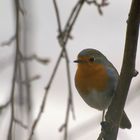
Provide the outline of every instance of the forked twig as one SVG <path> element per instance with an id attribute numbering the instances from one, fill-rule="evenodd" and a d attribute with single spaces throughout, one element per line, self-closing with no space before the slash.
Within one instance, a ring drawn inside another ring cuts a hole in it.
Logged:
<path id="1" fill-rule="evenodd" d="M 63 49 L 61 50 L 63 50 L 65 55 L 64 55 L 66 62 L 67 75 L 68 83 L 69 95 L 67 103 L 66 115 L 64 124 L 60 127 L 59 131 L 62 131 L 64 128 L 64 140 L 67 140 L 68 127 L 69 119 L 69 114 L 71 109 L 73 116 L 74 119 L 75 117 L 73 102 L 72 93 L 71 80 L 70 71 L 69 62 L 69 58 L 67 52 L 66 45 L 70 36 L 70 34 L 72 30 L 72 28 L 79 14 L 81 9 L 84 2 L 85 1 L 81 0 L 77 2 L 71 13 L 65 26 L 64 31 L 62 31 L 61 26 L 61 24 L 59 20 L 57 20 L 58 24 L 59 36 L 58 40 L 60 44 L 60 45 Z M 56 1 L 54 0 L 55 9 L 58 9 L 54 11 L 58 12 L 56 13 L 57 19 L 60 19 L 59 14 L 59 12 Z"/>
<path id="2" fill-rule="evenodd" d="M 55 75 L 60 62 L 62 57 L 63 57 L 63 53 L 65 52 L 65 48 L 68 41 L 69 35 L 76 20 L 79 13 L 84 2 L 84 0 L 80 0 L 76 5 L 75 7 L 78 7 L 77 12 L 76 11 L 75 16 L 73 10 L 70 16 L 72 18 L 69 18 L 69 21 L 71 21 L 71 25 L 68 21 L 66 25 L 66 28 L 63 30 L 68 32 L 67 33 L 65 36 L 65 40 L 63 37 L 63 40 L 60 41 L 62 44 L 60 45 L 62 45 L 62 49 L 58 58 L 55 66 L 53 70 L 52 74 L 48 83 L 45 89 L 45 92 L 42 102 L 39 112 L 35 120 L 32 125 L 28 140 L 32 140 L 31 139 L 34 133 L 36 127 L 41 117 L 43 111 L 44 111 L 46 100 L 48 93 L 50 87 Z M 59 31 L 61 35 L 61 24 L 59 18 L 57 18 L 59 23 Z M 69 112 L 70 107 L 68 107 L 67 111 Z M 71 101 L 69 101 L 69 102 L 72 106 Z M 57 6 L 55 2 L 55 7 Z M 68 25 L 70 27 L 67 29 Z M 72 109 L 73 111 L 73 107 L 71 107 Z M 55 10 L 58 11 L 58 9 Z M 62 41 L 63 41 L 63 43 L 61 42 Z M 68 120 L 67 118 L 66 120 Z M 65 132 L 66 134 L 66 131 Z M 69 25 L 70 24 L 70 26 Z"/>
<path id="3" fill-rule="evenodd" d="M 90 4 L 94 4 L 97 8 L 100 15 L 104 15 L 103 14 L 102 8 L 109 5 L 108 1 L 107 0 L 103 0 L 100 2 L 97 1 L 99 0 L 86 0 L 87 4 L 92 5 Z"/>

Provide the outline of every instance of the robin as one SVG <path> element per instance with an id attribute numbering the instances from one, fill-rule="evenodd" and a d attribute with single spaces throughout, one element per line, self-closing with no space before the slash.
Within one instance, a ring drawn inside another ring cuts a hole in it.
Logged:
<path id="1" fill-rule="evenodd" d="M 90 49 L 85 49 L 81 51 L 78 55 L 77 60 L 73 61 L 76 63 L 78 63 L 78 66 L 75 77 L 75 84 L 76 88 L 80 95 L 87 104 L 95 109 L 103 111 L 103 115 L 106 108 L 107 109 L 109 106 L 115 93 L 116 89 L 118 83 L 119 75 L 116 69 L 108 59 L 99 51 L 95 49 L 92 49 L 88 48 Z M 130 129 L 131 127 L 131 123 L 124 111 L 123 110 L 122 118 L 120 124 L 120 128 L 126 128 Z"/>

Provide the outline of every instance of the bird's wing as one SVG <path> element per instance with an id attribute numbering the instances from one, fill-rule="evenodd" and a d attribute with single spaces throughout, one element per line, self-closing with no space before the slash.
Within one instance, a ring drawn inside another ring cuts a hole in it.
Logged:
<path id="1" fill-rule="evenodd" d="M 107 71 L 109 78 L 109 90 L 112 95 L 113 92 L 113 95 L 116 90 L 118 82 L 119 76 L 118 72 L 117 71 L 113 65 L 111 65 L 107 67 Z"/>

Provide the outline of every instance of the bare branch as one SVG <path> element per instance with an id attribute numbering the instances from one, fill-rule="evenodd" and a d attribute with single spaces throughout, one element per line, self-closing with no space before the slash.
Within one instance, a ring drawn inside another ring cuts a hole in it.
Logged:
<path id="1" fill-rule="evenodd" d="M 108 0 L 102 0 L 99 4 L 98 0 L 86 0 L 87 4 L 92 5 L 90 4 L 94 4 L 97 8 L 100 15 L 104 15 L 103 14 L 102 8 L 109 5 L 110 4 L 106 1 Z"/>
<path id="2" fill-rule="evenodd" d="M 41 76 L 40 75 L 36 75 L 32 77 L 27 80 L 22 80 L 24 81 L 17 80 L 18 83 L 25 84 L 29 84 L 34 81 L 40 79 Z"/>
<path id="3" fill-rule="evenodd" d="M 23 16 L 25 14 L 25 10 L 22 10 L 24 9 L 20 6 L 22 5 L 19 5 L 19 10 Z"/>
<path id="4" fill-rule="evenodd" d="M 61 25 L 61 21 L 60 18 L 59 11 L 56 0 L 53 0 L 54 7 L 56 15 L 58 26 L 58 31 L 60 35 L 62 31 Z"/>
<path id="5" fill-rule="evenodd" d="M 120 76 L 119 81 L 117 88 L 116 94 L 115 94 L 106 114 L 106 120 L 102 125 L 102 132 L 100 133 L 104 134 L 103 137 L 104 140 L 116 140 L 121 119 L 125 104 L 128 92 L 131 82 L 132 78 L 138 73 L 135 70 L 135 62 L 137 49 L 138 37 L 139 32 L 140 14 L 140 1 L 138 0 L 133 0 L 132 3 L 129 16 L 127 28 L 126 37 L 125 48 L 123 62 Z"/>
<path id="6" fill-rule="evenodd" d="M 16 39 L 16 35 L 14 35 L 6 41 L 2 42 L 0 45 L 2 47 L 6 46 L 10 46 L 15 40 Z"/>
<path id="7" fill-rule="evenodd" d="M 20 126 L 25 129 L 28 129 L 28 126 L 24 124 L 22 123 L 24 122 L 22 122 L 16 118 L 14 118 L 14 122 L 18 124 Z"/>
<path id="8" fill-rule="evenodd" d="M 46 100 L 48 93 L 50 87 L 56 73 L 58 67 L 61 59 L 62 57 L 62 53 L 61 53 L 58 59 L 54 68 L 51 76 L 47 85 L 45 89 L 45 91 L 43 99 L 41 103 L 41 108 L 40 106 L 39 112 L 35 120 L 32 125 L 28 140 L 31 140 L 34 133 L 36 127 L 40 119 L 45 107 L 46 101 Z"/>
<path id="9" fill-rule="evenodd" d="M 12 132 L 13 124 L 15 116 L 14 100 L 15 86 L 16 76 L 18 63 L 18 59 L 19 45 L 19 8 L 18 10 L 19 5 L 19 1 L 17 0 L 15 0 L 16 18 L 16 49 L 15 60 L 14 64 L 13 77 L 12 81 L 11 94 L 10 101 L 11 99 L 11 117 L 9 129 L 8 134 L 7 140 L 12 140 Z"/>
<path id="10" fill-rule="evenodd" d="M 62 124 L 59 129 L 59 132 L 63 131 L 63 130 L 66 126 L 66 124 Z"/>
<path id="11" fill-rule="evenodd" d="M 67 75 L 68 83 L 69 95 L 68 99 L 66 112 L 65 123 L 60 127 L 59 131 L 62 131 L 64 128 L 64 140 L 67 140 L 68 126 L 69 121 L 69 117 L 70 109 L 71 109 L 73 116 L 74 119 L 75 117 L 73 102 L 72 94 L 71 81 L 70 71 L 69 64 L 69 58 L 67 53 L 66 46 L 67 42 L 70 37 L 70 34 L 72 30 L 72 28 L 77 18 L 84 3 L 84 1 L 83 0 L 79 0 L 74 7 L 66 24 L 63 32 L 61 33 L 61 30 L 59 29 L 61 34 L 60 35 L 57 36 L 59 36 L 58 41 L 61 47 L 63 48 L 62 50 L 62 52 L 63 50 L 65 55 L 64 55 L 66 62 Z M 59 21 L 57 20 L 59 22 L 58 24 L 58 28 L 62 27 L 61 26 Z M 57 16 L 60 14 L 56 13 L 56 17 Z M 58 12 L 58 11 L 59 10 L 55 11 Z M 56 3 L 55 4 L 56 6 Z M 57 18 L 58 20 L 58 17 Z"/>
<path id="12" fill-rule="evenodd" d="M 2 110 L 8 107 L 11 102 L 11 100 L 8 100 L 5 104 L 1 105 L 0 106 L 0 114 Z"/>
<path id="13" fill-rule="evenodd" d="M 43 111 L 44 111 L 46 100 L 48 93 L 50 87 L 55 75 L 60 62 L 62 57 L 63 57 L 63 53 L 65 49 L 65 47 L 67 43 L 69 36 L 70 33 L 79 13 L 84 2 L 84 0 L 80 0 L 78 4 L 79 5 L 76 14 L 75 12 L 75 16 L 73 12 L 72 10 L 72 12 L 73 14 L 70 15 L 74 15 L 70 18 L 73 18 L 71 25 L 69 27 L 68 31 L 64 40 L 61 41 L 65 42 L 60 45 L 62 45 L 62 49 L 58 58 L 55 66 L 53 70 L 52 74 L 48 83 L 45 89 L 46 89 L 45 92 L 42 102 L 39 112 L 34 122 L 33 121 L 33 125 L 32 125 L 28 140 L 32 140 L 31 139 L 34 133 L 36 127 L 41 117 Z M 65 24 L 67 25 L 65 29 L 63 30 L 68 30 L 66 29 L 69 23 Z M 59 30 L 61 31 L 60 27 L 62 26 L 60 24 L 59 26 Z M 56 4 L 55 2 L 55 9 L 57 5 Z M 69 112 L 69 109 L 66 110 Z M 70 19 L 69 19 L 70 21 L 72 20 Z M 58 11 L 57 9 L 56 12 Z M 70 104 L 71 104 L 70 102 L 69 106 Z M 69 108 L 71 107 L 67 107 Z"/>
<path id="14" fill-rule="evenodd" d="M 44 65 L 49 63 L 50 60 L 47 58 L 41 58 L 35 54 L 32 55 L 27 57 L 28 56 L 22 56 L 24 55 L 20 54 L 21 57 L 20 58 L 21 61 L 30 61 L 35 60 L 40 63 L 44 64 Z"/>
<path id="15" fill-rule="evenodd" d="M 76 4 L 72 10 L 72 11 L 69 17 L 64 29 L 64 33 L 66 34 L 64 40 L 63 38 L 64 42 L 63 46 L 65 47 L 69 38 L 70 37 L 71 37 L 70 33 L 71 33 L 74 23 L 75 25 L 75 21 L 76 21 L 78 16 L 85 1 L 86 0 L 79 0 Z"/>
<path id="16" fill-rule="evenodd" d="M 64 125 L 61 125 L 64 127 L 60 127 L 65 129 L 64 137 L 64 140 L 67 140 L 68 126 L 69 121 L 69 117 L 70 109 L 71 109 L 73 116 L 74 120 L 75 118 L 75 114 L 74 110 L 73 99 L 72 94 L 73 96 L 72 92 L 71 81 L 70 69 L 69 64 L 69 59 L 66 48 L 65 51 L 65 55 L 66 65 L 67 73 L 68 87 L 69 95 L 67 103 L 67 107 L 65 121 Z"/>

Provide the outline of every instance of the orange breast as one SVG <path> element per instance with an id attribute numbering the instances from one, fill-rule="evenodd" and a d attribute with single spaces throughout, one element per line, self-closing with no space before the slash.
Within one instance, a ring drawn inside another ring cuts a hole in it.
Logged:
<path id="1" fill-rule="evenodd" d="M 85 64 L 78 64 L 78 67 L 75 78 L 75 83 L 76 87 L 80 93 L 80 94 L 84 93 L 88 94 L 90 92 L 94 90 L 98 91 L 102 91 L 105 90 L 106 87 L 107 89 L 108 77 L 107 73 L 104 67 L 102 66 L 104 65 L 97 64 L 95 63 L 91 65 Z"/>

